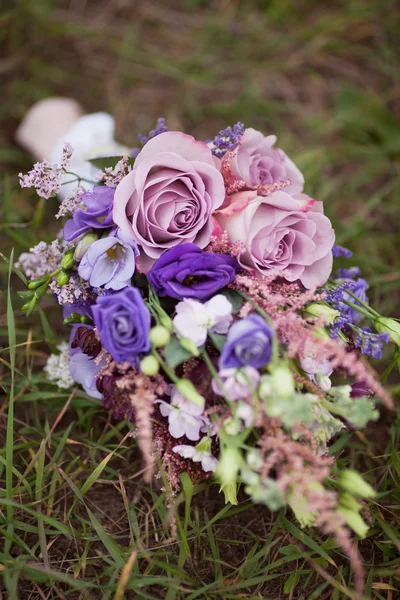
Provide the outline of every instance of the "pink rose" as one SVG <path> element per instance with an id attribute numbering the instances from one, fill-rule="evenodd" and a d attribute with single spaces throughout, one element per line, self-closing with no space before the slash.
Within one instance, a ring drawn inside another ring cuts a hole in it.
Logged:
<path id="1" fill-rule="evenodd" d="M 137 156 L 133 170 L 120 182 L 115 191 L 113 219 L 123 232 L 135 240 L 141 246 L 140 268 L 145 273 L 165 250 L 185 242 L 191 242 L 203 249 L 209 243 L 214 227 L 214 219 L 210 216 L 223 203 L 225 194 L 223 178 L 218 169 L 218 159 L 214 158 L 206 144 L 180 132 L 166 132 L 151 139 Z"/>
<path id="2" fill-rule="evenodd" d="M 244 268 L 265 274 L 272 269 L 282 272 L 288 281 L 300 280 L 307 289 L 322 285 L 327 281 L 332 269 L 332 248 L 334 241 L 334 232 L 329 220 L 323 213 L 322 202 L 315 201 L 301 193 L 298 197 L 293 197 L 284 191 L 277 191 L 266 197 L 258 197 L 256 191 L 234 193 L 230 205 L 216 214 L 222 229 L 227 231 L 231 242 L 243 241 L 246 249 L 239 258 L 239 262 Z"/>
<path id="3" fill-rule="evenodd" d="M 254 188 L 275 183 L 279 181 L 287 179 L 291 180 L 291 185 L 286 188 L 286 191 L 292 194 L 296 194 L 302 192 L 304 184 L 304 178 L 302 174 L 293 162 L 281 149 L 273 148 L 277 138 L 274 134 L 266 137 L 261 133 L 252 128 L 247 128 L 241 140 L 236 154 L 231 162 L 231 172 L 237 179 L 242 180 L 250 187 Z"/>

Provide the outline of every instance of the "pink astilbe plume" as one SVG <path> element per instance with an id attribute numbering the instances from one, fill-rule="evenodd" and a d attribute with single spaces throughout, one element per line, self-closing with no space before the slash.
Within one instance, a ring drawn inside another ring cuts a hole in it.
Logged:
<path id="1" fill-rule="evenodd" d="M 337 511 L 338 503 L 338 495 L 336 491 L 326 489 L 323 485 L 325 479 L 331 475 L 331 468 L 335 458 L 329 456 L 316 454 L 312 447 L 307 443 L 292 440 L 281 428 L 272 428 L 261 437 L 258 443 L 259 447 L 264 453 L 264 461 L 260 471 L 262 478 L 272 477 L 290 505 L 301 507 L 301 512 L 313 517 L 314 523 L 327 535 L 333 535 L 336 541 L 346 554 L 350 560 L 354 573 L 355 586 L 358 593 L 362 594 L 364 586 L 364 571 L 361 558 L 353 543 L 343 515 Z"/>

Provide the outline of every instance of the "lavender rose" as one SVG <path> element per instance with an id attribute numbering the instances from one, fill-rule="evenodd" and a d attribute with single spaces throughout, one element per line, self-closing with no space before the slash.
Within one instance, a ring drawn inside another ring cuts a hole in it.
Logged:
<path id="1" fill-rule="evenodd" d="M 255 191 L 237 193 L 232 196 L 230 205 L 216 214 L 222 229 L 226 230 L 232 242 L 242 241 L 246 248 L 239 258 L 239 263 L 248 270 L 255 270 L 262 274 L 266 274 L 271 270 L 280 271 L 288 281 L 300 280 L 307 289 L 322 285 L 328 280 L 332 269 L 332 248 L 335 236 L 330 221 L 323 213 L 322 202 L 315 201 L 303 194 L 293 197 L 283 191 L 277 191 L 266 197 L 259 197 Z"/>
<path id="2" fill-rule="evenodd" d="M 168 296 L 174 298 L 193 298 L 199 300 L 207 300 L 216 292 L 235 280 L 236 273 L 239 269 L 239 265 L 236 259 L 230 255 L 213 253 L 204 251 L 194 244 L 186 243 L 175 247 L 164 253 L 147 273 L 147 278 L 159 296 Z"/>
<path id="3" fill-rule="evenodd" d="M 258 369 L 266 365 L 270 362 L 272 353 L 272 345 L 274 333 L 270 326 L 259 315 L 253 314 L 248 317 L 235 322 L 232 326 L 229 331 L 219 359 L 219 369 L 239 368 L 246 366 L 252 367 Z"/>
<path id="4" fill-rule="evenodd" d="M 165 132 L 148 141 L 137 157 L 133 169 L 118 185 L 115 193 L 113 218 L 124 234 L 134 239 L 141 247 L 140 267 L 143 272 L 147 272 L 154 262 L 161 256 L 162 252 L 184 242 L 193 242 L 202 249 L 208 244 L 213 231 L 212 213 L 223 203 L 225 194 L 223 179 L 216 165 L 218 161 L 212 155 L 210 150 L 204 143 L 197 141 L 192 137 L 179 132 Z"/>
<path id="5" fill-rule="evenodd" d="M 81 277 L 89 282 L 92 287 L 97 288 L 103 286 L 107 289 L 119 290 L 129 285 L 135 270 L 135 256 L 138 253 L 136 248 L 124 243 L 116 237 L 110 236 L 93 242 L 83 257 L 79 265 L 78 272 Z"/>
<path id="6" fill-rule="evenodd" d="M 64 238 L 68 241 L 72 240 L 93 228 L 98 229 L 109 228 L 113 226 L 112 211 L 113 209 L 114 189 L 106 186 L 95 186 L 91 192 L 86 192 L 80 197 L 86 209 L 78 208 L 74 213 L 73 218 L 67 220 L 64 226 Z"/>
<path id="7" fill-rule="evenodd" d="M 141 354 L 149 352 L 151 346 L 149 338 L 150 322 L 150 312 L 144 303 L 138 288 L 127 287 L 120 291 L 110 295 L 98 297 L 95 305 L 92 309 L 94 321 L 104 347 L 117 362 L 127 361 L 132 365 L 138 367 Z"/>
<path id="8" fill-rule="evenodd" d="M 273 147 L 277 139 L 275 135 L 271 135 L 266 137 L 260 132 L 252 128 L 247 128 L 244 133 L 240 141 L 237 152 L 233 158 L 231 164 L 231 172 L 237 179 L 245 181 L 249 187 L 256 188 L 265 185 L 269 185 L 285 179 L 290 179 L 291 185 L 285 189 L 293 194 L 302 192 L 304 184 L 304 178 L 302 174 L 296 166 L 281 149 Z"/>

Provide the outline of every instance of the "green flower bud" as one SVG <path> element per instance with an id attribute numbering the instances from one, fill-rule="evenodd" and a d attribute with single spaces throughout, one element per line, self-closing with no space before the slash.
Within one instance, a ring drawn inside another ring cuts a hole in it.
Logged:
<path id="1" fill-rule="evenodd" d="M 340 485 L 343 489 L 351 494 L 364 498 L 373 498 L 376 494 L 375 490 L 364 480 L 358 472 L 349 469 L 345 469 L 340 473 L 338 481 Z"/>
<path id="2" fill-rule="evenodd" d="M 169 330 L 165 327 L 161 325 L 157 325 L 151 329 L 149 334 L 150 340 L 153 346 L 158 347 L 165 347 L 169 343 L 171 338 Z"/>
<path id="3" fill-rule="evenodd" d="M 260 451 L 255 449 L 249 450 L 246 457 L 247 463 L 251 469 L 257 470 L 262 467 L 263 461 L 262 456 Z"/>
<path id="4" fill-rule="evenodd" d="M 355 512 L 360 511 L 362 507 L 361 505 L 356 499 L 353 495 L 348 492 L 344 491 L 345 492 L 340 493 L 339 500 L 339 505 L 344 508 Z"/>
<path id="5" fill-rule="evenodd" d="M 392 318 L 380 317 L 374 323 L 376 330 L 380 333 L 388 333 L 390 337 L 390 340 L 398 346 L 400 346 L 400 323 Z"/>
<path id="6" fill-rule="evenodd" d="M 140 365 L 140 369 L 143 373 L 145 375 L 149 376 L 153 376 L 157 374 L 159 370 L 159 364 L 157 360 L 154 356 L 148 355 L 141 360 Z"/>
<path id="7" fill-rule="evenodd" d="M 233 505 L 237 505 L 238 504 L 237 495 L 237 484 L 235 483 L 228 483 L 230 484 L 225 484 L 220 486 L 220 490 L 219 491 L 224 493 L 225 501 L 226 504 L 229 503 Z"/>
<path id="8" fill-rule="evenodd" d="M 28 287 L 30 290 L 34 290 L 38 288 L 44 284 L 45 283 L 49 281 L 49 276 L 44 276 L 39 278 L 38 278 L 29 282 Z"/>
<path id="9" fill-rule="evenodd" d="M 70 277 L 70 273 L 69 273 L 65 271 L 61 271 L 58 276 L 57 278 L 57 282 L 61 287 L 65 285 L 69 282 Z"/>
<path id="10" fill-rule="evenodd" d="M 355 512 L 345 507 L 339 506 L 338 511 L 340 513 L 345 517 L 347 525 L 362 539 L 365 538 L 369 528 L 362 518 L 358 512 Z"/>
<path id="11" fill-rule="evenodd" d="M 235 436 L 239 434 L 241 427 L 240 421 L 231 417 L 229 417 L 224 421 L 223 426 L 225 431 L 228 435 Z"/>
<path id="12" fill-rule="evenodd" d="M 61 263 L 61 267 L 66 270 L 68 270 L 72 269 L 75 263 L 74 254 L 74 250 L 71 250 L 66 253 L 62 259 Z"/>
<path id="13" fill-rule="evenodd" d="M 216 478 L 221 485 L 220 490 L 225 494 L 225 503 L 229 502 L 232 504 L 237 504 L 237 487 L 238 473 L 243 463 L 242 455 L 236 447 L 229 447 L 222 450 L 222 452 L 216 472 Z"/>
<path id="14" fill-rule="evenodd" d="M 310 303 L 304 310 L 302 315 L 306 318 L 323 318 L 324 322 L 328 325 L 332 325 L 336 319 L 336 318 L 340 316 L 340 312 L 332 308 L 326 304 L 314 303 Z"/>
<path id="15" fill-rule="evenodd" d="M 179 340 L 182 347 L 194 356 L 199 356 L 199 350 L 190 338 L 180 338 Z"/>
<path id="16" fill-rule="evenodd" d="M 83 324 L 93 324 L 93 322 L 91 318 L 85 315 L 81 315 L 79 319 L 79 321 Z"/>
<path id="17" fill-rule="evenodd" d="M 48 284 L 46 281 L 46 283 L 39 287 L 35 289 L 34 294 L 35 297 L 38 298 L 42 297 L 47 291 L 48 289 Z"/>
<path id="18" fill-rule="evenodd" d="M 99 237 L 97 233 L 87 233 L 80 241 L 76 247 L 74 253 L 74 258 L 76 261 L 80 261 L 86 253 L 92 243 L 96 241 Z"/>
<path id="19" fill-rule="evenodd" d="M 277 366 L 273 371 L 270 377 L 270 384 L 272 389 L 272 393 L 278 397 L 288 399 L 292 397 L 295 391 L 294 380 L 293 376 L 290 370 L 286 367 L 282 366 Z"/>
<path id="20" fill-rule="evenodd" d="M 177 390 L 181 393 L 183 397 L 190 401 L 199 406 L 204 407 L 205 403 L 204 397 L 200 394 L 199 394 L 191 381 L 187 379 L 180 379 L 176 384 Z"/>
<path id="21" fill-rule="evenodd" d="M 174 330 L 173 329 L 173 325 L 172 321 L 168 315 L 164 314 L 163 314 L 159 316 L 160 324 L 166 328 L 170 331 Z"/>

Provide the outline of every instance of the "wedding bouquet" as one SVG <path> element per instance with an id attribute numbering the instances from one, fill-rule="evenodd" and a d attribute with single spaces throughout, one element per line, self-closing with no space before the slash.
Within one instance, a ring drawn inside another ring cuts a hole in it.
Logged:
<path id="1" fill-rule="evenodd" d="M 146 478 L 156 475 L 172 498 L 180 488 L 184 471 L 195 485 L 203 481 L 216 482 L 228 501 L 236 504 L 239 485 L 254 502 L 267 505 L 272 511 L 289 504 L 301 526 L 317 526 L 326 534 L 332 534 L 353 562 L 358 589 L 362 587 L 362 567 L 348 528 L 364 538 L 368 528 L 362 516 L 363 499 L 375 496 L 373 488 L 352 470 L 339 470 L 328 450 L 333 436 L 345 429 L 357 429 L 378 418 L 376 404 L 393 405 L 364 357 L 381 358 L 383 344 L 400 344 L 400 324 L 380 315 L 368 305 L 367 284 L 356 265 L 333 269 L 334 257 L 351 258 L 351 251 L 334 245 L 335 233 L 321 203 L 304 194 L 304 177 L 289 157 L 275 145 L 276 140 L 240 123 L 225 129 L 207 144 L 179 131 L 168 131 L 162 118 L 148 136 L 138 136 L 140 146 L 125 156 L 90 160 L 96 180 L 88 180 L 68 166 L 74 150 L 65 142 L 61 164 L 37 163 L 27 175 L 20 175 L 22 187 L 34 187 L 42 198 L 56 196 L 66 182 L 73 192 L 62 200 L 55 218 L 65 220 L 62 232 L 52 243 L 42 242 L 20 257 L 17 266 L 27 279 L 23 310 L 30 314 L 45 293 L 52 293 L 62 307 L 67 339 L 44 367 L 50 380 L 64 389 L 79 383 L 90 397 L 101 399 L 116 418 L 135 422 L 134 432 L 144 457 Z"/>

